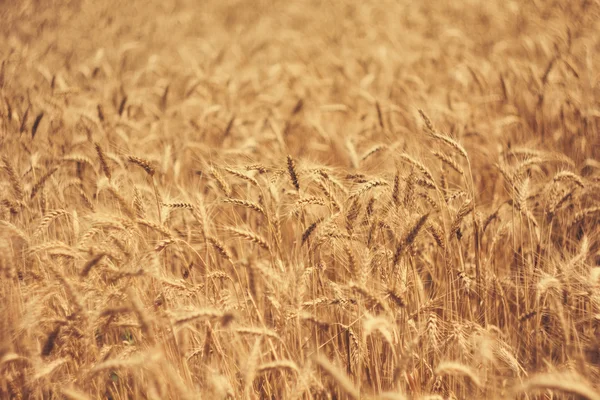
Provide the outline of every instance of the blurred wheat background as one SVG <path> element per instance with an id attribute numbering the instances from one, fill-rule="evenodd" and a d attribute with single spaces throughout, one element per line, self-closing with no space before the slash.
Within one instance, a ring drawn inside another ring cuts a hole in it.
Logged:
<path id="1" fill-rule="evenodd" d="M 506 399 L 600 399 L 600 13 L 598 0 L 456 1 L 329 0 L 117 1 L 3 1 L 0 10 L 0 399 Z"/>

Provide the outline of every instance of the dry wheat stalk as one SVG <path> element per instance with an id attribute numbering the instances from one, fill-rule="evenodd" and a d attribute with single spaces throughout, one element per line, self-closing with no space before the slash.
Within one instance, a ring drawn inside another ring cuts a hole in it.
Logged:
<path id="1" fill-rule="evenodd" d="M 388 184 L 389 183 L 384 180 L 380 179 L 376 179 L 376 180 L 369 181 L 367 182 L 357 190 L 354 192 L 350 194 L 349 199 L 355 199 L 359 197 L 368 191 L 376 187 L 381 186 L 387 186 Z"/>
<path id="2" fill-rule="evenodd" d="M 208 242 L 212 245 L 215 250 L 224 258 L 229 261 L 232 261 L 232 257 L 230 253 L 226 248 L 224 244 L 220 242 L 217 238 L 213 237 L 207 237 Z"/>
<path id="3" fill-rule="evenodd" d="M 265 250 L 270 251 L 271 249 L 269 243 L 265 239 L 258 235 L 250 231 L 237 228 L 233 227 L 228 227 L 227 230 L 236 236 L 257 244 Z"/>
<path id="4" fill-rule="evenodd" d="M 293 185 L 296 189 L 299 192 L 300 188 L 295 162 L 291 156 L 287 154 L 287 170 L 291 181 Z"/>
<path id="5" fill-rule="evenodd" d="M 478 375 L 473 369 L 466 365 L 460 363 L 458 362 L 446 361 L 438 364 L 434 372 L 438 375 L 461 375 L 466 377 L 470 379 L 470 381 L 478 387 L 482 389 L 483 385 Z"/>
<path id="6" fill-rule="evenodd" d="M 302 242 L 301 240 L 302 246 L 308 240 L 314 231 L 317 227 L 323 220 L 324 219 L 320 218 L 308 226 L 302 235 Z"/>
<path id="7" fill-rule="evenodd" d="M 58 167 L 53 167 L 47 172 L 39 178 L 37 182 L 34 184 L 31 190 L 30 198 L 33 199 L 38 192 L 43 188 L 46 182 L 58 169 Z"/>
<path id="8" fill-rule="evenodd" d="M 16 199 L 19 200 L 23 199 L 24 192 L 23 187 L 21 181 L 9 160 L 7 156 L 2 156 L 3 168 L 7 174 L 12 187 L 13 193 Z"/>
<path id="9" fill-rule="evenodd" d="M 559 373 L 548 373 L 544 374 L 539 374 L 525 381 L 517 390 L 519 392 L 526 392 L 544 390 L 563 392 L 571 394 L 590 400 L 600 400 L 600 394 L 588 383 L 580 377 L 571 374 Z"/>
<path id="10" fill-rule="evenodd" d="M 285 370 L 297 373 L 300 373 L 300 370 L 297 365 L 293 361 L 287 360 L 280 360 L 261 364 L 257 369 L 257 372 L 263 373 L 275 370 Z"/>
<path id="11" fill-rule="evenodd" d="M 213 167 L 211 167 L 210 172 L 211 175 L 215 180 L 219 189 L 224 193 L 226 197 L 230 197 L 231 195 L 231 187 L 223 177 L 218 171 L 218 170 Z"/>
<path id="12" fill-rule="evenodd" d="M 258 365 L 260 361 L 260 349 L 262 342 L 262 338 L 258 336 L 247 359 L 244 372 L 244 389 L 243 387 L 244 396 L 247 400 L 251 398 L 251 392 L 253 383 L 256 376 Z"/>
<path id="13" fill-rule="evenodd" d="M 254 178 L 239 171 L 235 170 L 231 168 L 224 168 L 225 171 L 235 176 L 252 184 L 253 185 L 258 187 L 259 185 L 258 181 Z"/>
<path id="14" fill-rule="evenodd" d="M 433 151 L 432 154 L 442 161 L 445 164 L 449 166 L 454 170 L 459 173 L 459 174 L 464 175 L 464 171 L 457 162 L 450 157 L 443 153 L 437 151 Z"/>
<path id="15" fill-rule="evenodd" d="M 231 204 L 233 204 L 245 207 L 253 210 L 265 216 L 266 216 L 265 209 L 264 211 L 263 207 L 256 203 L 250 201 L 238 199 L 228 198 L 223 200 L 223 202 Z"/>
<path id="16" fill-rule="evenodd" d="M 598 398 L 598 372 L 594 333 L 600 320 L 600 269 L 597 265 L 600 186 L 597 135 L 600 112 L 595 82 L 598 1 L 575 4 L 562 0 L 504 7 L 498 2 L 470 1 L 468 8 L 452 2 L 427 2 L 411 8 L 402 2 L 344 2 L 343 22 L 360 33 L 352 41 L 328 29 L 323 18 L 340 12 L 337 2 L 279 2 L 272 8 L 265 2 L 179 2 L 166 18 L 157 18 L 175 5 L 131 0 L 107 17 L 102 2 L 64 2 L 58 14 L 42 1 L 3 6 L 0 48 L 0 288 L 0 397 L 131 398 L 462 398 Z M 211 41 L 199 40 L 185 21 L 199 16 L 221 16 L 201 19 Z M 235 33 L 230 28 L 258 15 L 261 22 Z M 427 48 L 405 61 L 402 55 L 415 46 Z M 468 29 L 455 29 L 457 14 L 468 21 Z M 393 22 L 393 15 L 406 15 L 411 27 Z M 518 10 L 518 28 L 505 25 Z M 81 34 L 98 16 L 97 28 Z"/>
<path id="17" fill-rule="evenodd" d="M 348 396 L 354 399 L 360 399 L 360 393 L 346 374 L 345 374 L 336 367 L 328 360 L 322 356 L 318 356 L 314 360 L 316 364 L 326 372 L 338 385 Z"/>
<path id="18" fill-rule="evenodd" d="M 110 180 L 112 175 L 111 169 L 107 162 L 106 155 L 103 150 L 99 143 L 95 143 L 94 146 L 100 162 L 101 168 L 105 176 Z"/>
<path id="19" fill-rule="evenodd" d="M 150 177 L 154 176 L 156 172 L 154 168 L 152 166 L 150 162 L 144 159 L 130 155 L 127 158 L 128 161 L 142 168 Z"/>

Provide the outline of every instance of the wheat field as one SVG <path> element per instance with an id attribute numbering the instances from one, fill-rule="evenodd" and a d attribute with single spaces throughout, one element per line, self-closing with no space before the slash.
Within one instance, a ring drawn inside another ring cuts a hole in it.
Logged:
<path id="1" fill-rule="evenodd" d="M 155 1 L 26 0 L 0 3 L 0 346 L 0 399 L 600 399 L 600 9 L 598 0 L 459 1 L 351 0 L 175 0 Z"/>

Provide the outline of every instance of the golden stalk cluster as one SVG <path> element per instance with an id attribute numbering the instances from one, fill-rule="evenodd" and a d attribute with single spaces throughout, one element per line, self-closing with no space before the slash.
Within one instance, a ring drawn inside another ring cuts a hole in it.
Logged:
<path id="1" fill-rule="evenodd" d="M 363 1 L 307 2 L 302 0 L 114 2 L 55 1 L 0 4 L 0 303 L 0 398 L 13 399 L 178 399 L 411 399 L 600 398 L 600 51 L 600 3 L 592 1 Z"/>

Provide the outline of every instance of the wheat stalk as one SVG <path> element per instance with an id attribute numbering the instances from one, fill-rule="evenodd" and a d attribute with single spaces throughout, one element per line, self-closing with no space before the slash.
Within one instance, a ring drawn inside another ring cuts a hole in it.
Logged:
<path id="1" fill-rule="evenodd" d="M 354 385 L 347 375 L 342 372 L 337 368 L 328 360 L 321 356 L 317 356 L 314 361 L 317 365 L 327 373 L 350 398 L 356 399 L 360 399 L 360 393 Z"/>

